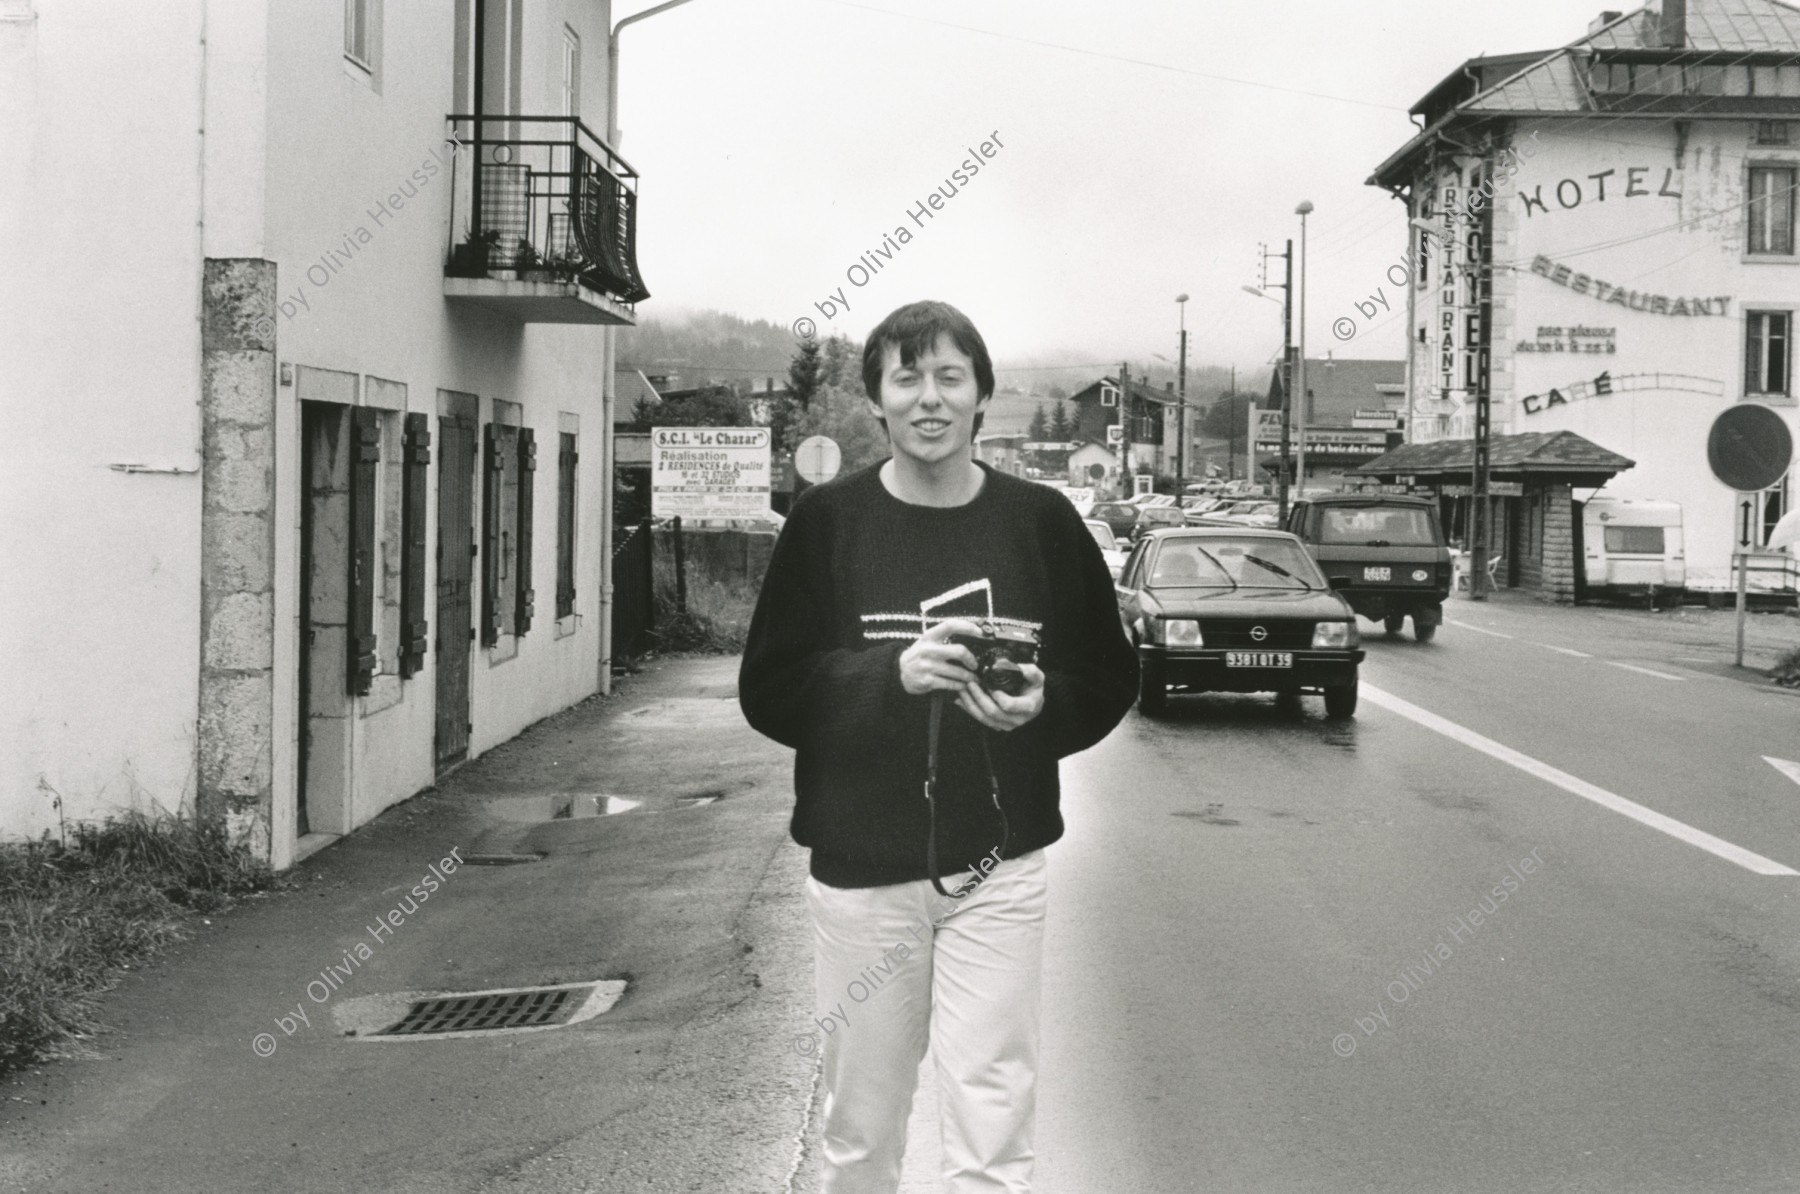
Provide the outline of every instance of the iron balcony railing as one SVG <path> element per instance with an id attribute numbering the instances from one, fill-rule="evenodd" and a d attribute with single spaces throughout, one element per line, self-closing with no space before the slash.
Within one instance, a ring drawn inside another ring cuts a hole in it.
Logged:
<path id="1" fill-rule="evenodd" d="M 447 272 L 456 277 L 543 281 L 575 281 L 627 305 L 649 298 L 636 262 L 637 172 L 576 117 L 452 115 L 448 117 L 451 135 L 460 146 L 456 153 L 451 245 Z"/>

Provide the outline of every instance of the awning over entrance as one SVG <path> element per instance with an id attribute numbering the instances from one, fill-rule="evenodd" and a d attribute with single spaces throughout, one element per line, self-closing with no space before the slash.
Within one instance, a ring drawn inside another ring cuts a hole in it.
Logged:
<path id="1" fill-rule="evenodd" d="M 1579 488 L 1598 488 L 1619 473 L 1635 466 L 1635 462 L 1568 430 L 1495 436 L 1490 439 L 1489 473 L 1492 481 L 1553 483 Z M 1360 466 L 1355 472 L 1391 483 L 1402 482 L 1430 485 L 1471 476 L 1474 465 L 1474 443 L 1470 438 L 1404 445 Z"/>

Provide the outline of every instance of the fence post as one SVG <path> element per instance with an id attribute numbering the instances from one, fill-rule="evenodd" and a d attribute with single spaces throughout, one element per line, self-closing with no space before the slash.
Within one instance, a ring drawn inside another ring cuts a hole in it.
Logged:
<path id="1" fill-rule="evenodd" d="M 654 545 L 653 523 L 651 517 L 646 517 L 639 523 L 639 531 L 643 540 L 641 551 L 644 562 L 643 573 L 644 578 L 643 583 L 644 619 L 646 631 L 654 631 L 656 622 L 655 598 Z"/>
<path id="2" fill-rule="evenodd" d="M 685 616 L 687 612 L 687 582 L 681 517 L 677 514 L 671 520 L 676 578 L 677 611 Z"/>

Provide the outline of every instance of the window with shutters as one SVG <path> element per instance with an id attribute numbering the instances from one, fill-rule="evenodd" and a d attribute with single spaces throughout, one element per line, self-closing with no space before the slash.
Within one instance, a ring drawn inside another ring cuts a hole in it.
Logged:
<path id="1" fill-rule="evenodd" d="M 517 488 L 515 533 L 516 543 L 514 564 L 515 590 L 513 629 L 516 634 L 523 635 L 530 629 L 535 607 L 535 591 L 533 585 L 534 482 L 536 469 L 535 431 L 527 426 L 517 428 Z"/>
<path id="2" fill-rule="evenodd" d="M 373 624 L 377 640 L 377 675 L 397 675 L 400 669 L 399 648 L 402 636 L 402 604 L 404 548 L 403 523 L 404 439 L 402 415 L 396 411 L 376 409 L 380 443 L 377 485 L 376 531 L 377 541 Z M 366 378 L 364 386 L 374 388 L 378 379 Z"/>
<path id="3" fill-rule="evenodd" d="M 379 463 L 381 456 L 381 412 L 370 407 L 352 407 L 350 533 L 346 677 L 351 694 L 368 695 L 379 666 L 375 622 L 377 575 L 377 529 Z"/>
<path id="4" fill-rule="evenodd" d="M 578 455 L 576 434 L 562 431 L 559 436 L 557 501 L 556 614 L 557 619 L 569 617 L 574 613 L 575 595 L 576 488 Z"/>
<path id="5" fill-rule="evenodd" d="M 484 428 L 482 505 L 483 509 L 483 596 L 481 642 L 490 648 L 514 632 L 518 591 L 519 427 L 491 422 Z"/>
<path id="6" fill-rule="evenodd" d="M 405 415 L 402 493 L 402 552 L 400 586 L 400 636 L 398 646 L 398 663 L 401 677 L 411 677 L 422 669 L 429 645 L 429 621 L 426 602 L 427 488 L 430 483 L 431 440 L 430 417 L 422 412 Z"/>

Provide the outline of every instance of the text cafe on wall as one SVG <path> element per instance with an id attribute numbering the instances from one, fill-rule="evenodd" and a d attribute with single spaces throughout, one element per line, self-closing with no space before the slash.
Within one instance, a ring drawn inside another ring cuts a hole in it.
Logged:
<path id="1" fill-rule="evenodd" d="M 1410 474 L 1418 486 L 1467 487 L 1469 477 L 1452 475 L 1455 450 L 1432 451 L 1442 470 L 1408 473 L 1394 466 L 1423 459 L 1414 448 L 1472 437 L 1478 386 L 1488 388 L 1493 458 L 1522 462 L 1495 501 L 1490 550 L 1504 557 L 1497 579 L 1566 597 L 1560 575 L 1573 561 L 1549 557 L 1573 548 L 1557 530 L 1581 520 L 1557 504 L 1584 501 L 1600 487 L 1610 497 L 1674 501 L 1682 506 L 1690 588 L 1727 588 L 1738 531 L 1737 497 L 1714 478 L 1706 460 L 1707 433 L 1714 419 L 1732 403 L 1763 403 L 1800 433 L 1793 379 L 1795 318 L 1800 308 L 1800 257 L 1796 256 L 1796 185 L 1800 175 L 1800 17 L 1770 0 L 1664 0 L 1645 9 L 1595 19 L 1585 37 L 1554 52 L 1494 55 L 1460 63 L 1412 109 L 1425 129 L 1380 165 L 1370 180 L 1406 201 L 1415 267 L 1408 298 L 1407 457 L 1372 462 L 1363 471 L 1382 480 Z M 1753 532 L 1757 545 L 1800 495 L 1792 469 L 1757 500 Z M 1466 519 L 1466 496 L 1445 504 L 1451 518 Z"/>

